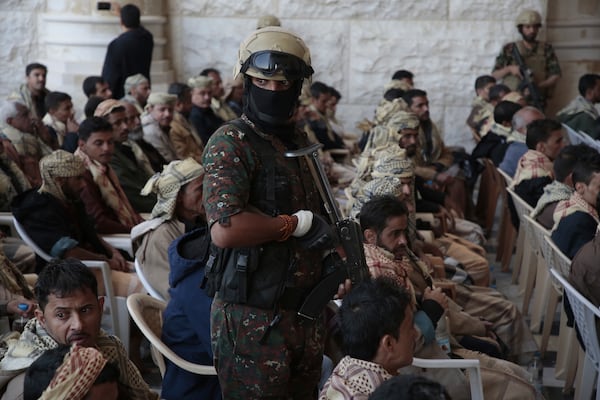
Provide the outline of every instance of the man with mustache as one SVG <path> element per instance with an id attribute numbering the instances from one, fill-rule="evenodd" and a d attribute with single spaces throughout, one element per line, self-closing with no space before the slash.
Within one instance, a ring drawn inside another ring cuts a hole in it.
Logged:
<path id="1" fill-rule="evenodd" d="M 143 139 L 154 147 L 167 162 L 179 159 L 178 157 L 170 135 L 171 128 L 171 124 L 173 120 L 175 103 L 177 99 L 177 96 L 164 93 L 152 93 L 149 97 L 144 112 L 141 117 L 141 121 L 143 129 Z"/>
<path id="2" fill-rule="evenodd" d="M 107 361 L 117 365 L 119 372 L 118 382 L 125 399 L 158 399 L 157 394 L 151 391 L 138 370 L 128 357 L 125 348 L 117 337 L 109 335 L 100 328 L 104 301 L 104 297 L 98 297 L 98 283 L 90 269 L 74 258 L 70 258 L 49 263 L 40 274 L 34 292 L 39 305 L 35 312 L 36 317 L 28 322 L 18 341 L 11 343 L 5 357 L 0 363 L 2 369 L 7 376 L 15 372 L 14 378 L 10 381 L 2 399 L 11 399 L 22 398 L 25 371 L 45 350 L 55 348 L 61 345 L 71 345 L 76 344 L 83 347 L 96 347 Z"/>
<path id="3" fill-rule="evenodd" d="M 79 131 L 79 142 L 75 155 L 79 157 L 86 166 L 86 170 L 83 174 L 83 185 L 80 193 L 87 212 L 95 220 L 97 232 L 104 234 L 129 233 L 132 227 L 144 221 L 130 203 L 124 190 L 121 185 L 117 176 L 110 166 L 115 149 L 113 133 L 113 125 L 101 117 L 92 117 L 82 122 Z"/>
<path id="4" fill-rule="evenodd" d="M 523 40 L 506 44 L 496 59 L 492 74 L 496 79 L 500 80 L 512 90 L 520 90 L 523 78 L 518 64 L 514 57 L 513 48 L 516 46 L 525 64 L 532 74 L 530 78 L 537 88 L 543 104 L 550 95 L 550 91 L 556 84 L 561 75 L 561 70 L 557 57 L 551 44 L 535 40 L 542 25 L 541 16 L 536 10 L 523 10 L 516 19 L 516 25 Z"/>

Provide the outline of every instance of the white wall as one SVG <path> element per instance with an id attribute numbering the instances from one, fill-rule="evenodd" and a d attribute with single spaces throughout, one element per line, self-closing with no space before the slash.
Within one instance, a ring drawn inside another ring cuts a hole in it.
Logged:
<path id="1" fill-rule="evenodd" d="M 311 48 L 316 79 L 336 87 L 343 96 L 338 112 L 347 129 L 354 132 L 356 123 L 364 118 L 372 118 L 375 106 L 383 94 L 383 87 L 396 69 L 409 69 L 416 74 L 415 85 L 429 92 L 432 117 L 442 129 L 448 144 L 472 147 L 471 136 L 464 123 L 474 94 L 473 84 L 476 77 L 491 71 L 495 57 L 503 43 L 519 38 L 513 20 L 522 8 L 535 8 L 546 16 L 547 0 L 424 0 L 418 1 L 396 0 L 172 0 L 134 1 L 147 9 L 163 10 L 168 19 L 167 52 L 177 80 L 184 80 L 210 65 L 221 70 L 224 76 L 230 75 L 239 43 L 252 30 L 261 15 L 269 13 L 279 16 L 284 26 L 300 34 Z M 91 1 L 53 0 L 51 11 L 43 0 L 0 0 L 0 35 L 3 45 L 0 51 L 0 96 L 5 95 L 23 79 L 24 67 L 28 62 L 46 57 L 37 35 L 40 13 L 66 9 L 72 12 L 89 8 Z"/>

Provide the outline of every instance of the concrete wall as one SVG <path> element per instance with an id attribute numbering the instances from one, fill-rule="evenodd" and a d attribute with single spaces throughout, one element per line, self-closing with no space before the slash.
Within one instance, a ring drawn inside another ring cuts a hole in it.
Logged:
<path id="1" fill-rule="evenodd" d="M 372 118 L 375 106 L 383 94 L 383 87 L 396 69 L 409 69 L 416 74 L 415 85 L 429 92 L 432 119 L 441 127 L 447 143 L 473 147 L 471 137 L 464 123 L 474 94 L 473 83 L 478 75 L 489 73 L 502 44 L 519 38 L 513 20 L 522 8 L 536 8 L 546 18 L 549 6 L 547 0 L 425 0 L 419 1 L 397 0 L 274 0 L 253 1 L 243 0 L 146 0 L 140 2 L 145 10 L 162 10 L 168 20 L 165 35 L 167 42 L 164 52 L 178 80 L 184 80 L 208 66 L 219 68 L 225 77 L 230 75 L 240 41 L 254 28 L 258 17 L 267 13 L 279 16 L 284 26 L 300 34 L 311 48 L 316 79 L 336 87 L 343 95 L 338 113 L 347 130 L 354 132 L 356 123 L 364 118 Z M 24 65 L 33 60 L 51 58 L 39 44 L 43 42 L 38 33 L 43 22 L 42 14 L 93 9 L 93 1 L 46 0 L 51 7 L 41 0 L 5 0 L 0 3 L 0 35 L 4 45 L 0 51 L 0 97 L 22 81 Z M 52 73 L 50 69 L 49 89 L 57 89 L 50 85 Z M 543 28 L 540 37 L 544 39 L 546 32 Z M 71 90 L 81 92 L 80 86 Z"/>

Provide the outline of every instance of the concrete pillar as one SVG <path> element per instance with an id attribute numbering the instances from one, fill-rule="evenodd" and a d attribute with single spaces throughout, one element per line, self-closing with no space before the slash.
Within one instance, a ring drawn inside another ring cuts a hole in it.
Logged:
<path id="1" fill-rule="evenodd" d="M 82 89 L 82 83 L 86 76 L 100 75 L 108 44 L 121 33 L 119 18 L 115 13 L 96 9 L 96 1 L 76 2 L 65 0 L 46 0 L 46 11 L 40 15 L 41 34 L 40 39 L 41 52 L 46 58 L 42 60 L 49 68 L 47 87 L 51 90 L 63 91 L 72 95 L 78 118 L 84 117 L 82 112 L 86 99 Z M 173 81 L 173 74 L 168 57 L 166 32 L 167 21 L 162 0 L 140 0 L 136 1 L 121 1 L 122 4 L 130 3 L 135 4 L 140 8 L 142 15 L 141 19 L 142 25 L 154 35 L 154 48 L 151 69 L 152 88 L 156 91 L 166 91 L 167 85 Z"/>
<path id="2" fill-rule="evenodd" d="M 579 94 L 577 89 L 579 78 L 585 73 L 598 73 L 600 69 L 600 3 L 595 0 L 576 0 L 569 2 L 558 0 L 550 0 L 548 5 L 547 36 L 548 41 L 553 44 L 562 69 L 562 78 L 558 83 L 553 97 L 549 103 L 547 110 L 548 115 L 552 116 Z"/>

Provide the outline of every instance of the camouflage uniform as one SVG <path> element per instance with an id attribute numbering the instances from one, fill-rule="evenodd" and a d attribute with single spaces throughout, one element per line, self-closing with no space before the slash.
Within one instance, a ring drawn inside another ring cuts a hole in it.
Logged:
<path id="1" fill-rule="evenodd" d="M 292 256 L 292 261 L 282 257 L 282 268 L 294 267 L 288 274 L 284 292 L 274 309 L 262 309 L 243 304 L 225 303 L 216 294 L 211 314 L 212 345 L 218 374 L 224 397 L 228 399 L 275 398 L 309 398 L 315 396 L 320 373 L 324 340 L 322 320 L 308 321 L 297 315 L 295 306 L 284 304 L 283 299 L 289 291 L 309 291 L 318 281 L 321 274 L 320 252 L 309 252 L 298 247 L 293 237 L 283 243 Z M 243 115 L 242 119 L 257 136 L 251 140 L 236 126 L 227 124 L 218 129 L 207 144 L 202 163 L 206 170 L 204 182 L 204 203 L 209 224 L 226 223 L 229 217 L 253 206 L 273 216 L 273 211 L 265 211 L 266 198 L 274 193 L 279 214 L 290 214 L 299 209 L 307 209 L 318 213 L 320 200 L 304 159 L 284 158 L 283 154 L 287 149 L 304 147 L 308 142 L 304 134 L 297 132 L 286 146 L 278 137 L 261 133 Z M 279 171 L 285 171 L 285 179 L 276 179 L 270 190 L 264 160 L 253 146 L 256 141 L 266 141 Z M 257 270 L 268 267 L 259 263 Z"/>
<path id="2" fill-rule="evenodd" d="M 495 71 L 509 65 L 518 65 L 513 56 L 513 48 L 516 44 L 524 62 L 532 71 L 534 84 L 538 84 L 553 75 L 561 75 L 561 69 L 557 57 L 551 44 L 539 41 L 535 43 L 532 49 L 526 48 L 521 41 L 506 44 L 497 57 L 493 71 Z M 503 78 L 503 83 L 507 85 L 513 91 L 517 90 L 521 80 L 514 76 L 509 74 Z M 540 90 L 540 95 L 544 100 L 548 95 L 548 90 Z"/>

